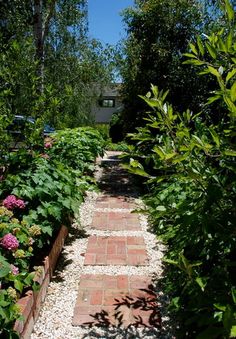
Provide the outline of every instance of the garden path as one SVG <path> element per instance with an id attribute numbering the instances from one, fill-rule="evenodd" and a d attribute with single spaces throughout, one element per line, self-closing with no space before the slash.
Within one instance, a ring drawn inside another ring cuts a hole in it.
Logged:
<path id="1" fill-rule="evenodd" d="M 145 215 L 131 212 L 144 207 L 138 197 L 137 189 L 132 178 L 124 171 L 120 165 L 117 152 L 107 152 L 105 158 L 97 159 L 99 183 L 101 194 L 88 193 L 87 202 L 81 207 L 80 217 L 82 225 L 74 224 L 74 236 L 71 235 L 66 245 L 54 279 L 50 284 L 47 298 L 31 338 L 51 338 L 55 339 L 94 338 L 173 338 L 168 331 L 168 320 L 163 311 L 163 295 L 157 283 L 162 273 L 161 259 L 164 249 L 163 245 L 155 239 L 154 235 L 148 231 L 147 219 Z"/>

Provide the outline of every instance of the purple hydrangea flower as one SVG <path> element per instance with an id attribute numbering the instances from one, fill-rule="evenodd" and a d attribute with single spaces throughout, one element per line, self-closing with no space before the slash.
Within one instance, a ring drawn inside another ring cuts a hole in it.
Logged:
<path id="1" fill-rule="evenodd" d="M 17 199 L 15 195 L 10 195 L 6 197 L 3 201 L 3 206 L 10 210 L 13 210 L 15 208 L 24 209 L 25 207 L 25 202 L 22 200 L 21 199 Z"/>
<path id="2" fill-rule="evenodd" d="M 9 233 L 5 235 L 4 235 L 2 239 L 1 240 L 0 245 L 4 248 L 10 250 L 15 250 L 19 247 L 19 243 L 16 237 L 10 233 Z"/>

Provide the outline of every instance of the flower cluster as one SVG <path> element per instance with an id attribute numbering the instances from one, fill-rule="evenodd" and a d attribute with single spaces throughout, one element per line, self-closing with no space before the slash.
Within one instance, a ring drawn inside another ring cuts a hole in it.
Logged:
<path id="1" fill-rule="evenodd" d="M 14 254 L 15 258 L 25 258 L 26 254 L 24 250 L 20 249 L 18 249 Z"/>
<path id="2" fill-rule="evenodd" d="M 11 287 L 10 286 L 7 290 L 7 293 L 10 298 L 14 300 L 18 299 L 17 298 L 17 293 L 15 289 Z"/>
<path id="3" fill-rule="evenodd" d="M 8 210 L 12 210 L 16 208 L 23 209 L 25 208 L 25 203 L 22 199 L 18 199 L 15 195 L 9 195 L 8 197 L 3 200 L 3 206 L 7 208 Z"/>
<path id="4" fill-rule="evenodd" d="M 52 143 L 50 142 L 46 142 L 44 145 L 44 147 L 48 149 L 52 147 Z"/>
<path id="5" fill-rule="evenodd" d="M 14 214 L 5 207 L 1 206 L 0 207 L 0 216 L 7 216 L 11 218 L 13 215 Z"/>
<path id="6" fill-rule="evenodd" d="M 32 225 L 29 229 L 29 233 L 33 236 L 37 236 L 41 234 L 41 228 L 37 225 Z"/>
<path id="7" fill-rule="evenodd" d="M 14 275 L 20 274 L 19 273 L 19 268 L 12 264 L 10 265 L 11 269 L 11 273 Z"/>
<path id="8" fill-rule="evenodd" d="M 19 243 L 16 237 L 10 233 L 9 233 L 5 235 L 4 235 L 2 239 L 1 240 L 0 245 L 4 248 L 10 250 L 15 250 L 19 247 Z"/>

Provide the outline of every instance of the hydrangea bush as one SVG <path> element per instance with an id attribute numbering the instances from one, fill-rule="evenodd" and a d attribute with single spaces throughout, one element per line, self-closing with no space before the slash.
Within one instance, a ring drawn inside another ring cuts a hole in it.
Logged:
<path id="1" fill-rule="evenodd" d="M 15 195 L 8 195 L 3 201 L 3 206 L 7 208 L 9 210 L 20 209 L 24 209 L 25 207 L 25 203 L 22 199 L 18 199 Z"/>
<path id="2" fill-rule="evenodd" d="M 3 201 L 2 206 L 0 206 L 0 331 L 0 337 L 4 336 L 7 338 L 10 333 L 15 321 L 20 315 L 19 309 L 16 303 L 24 291 L 25 288 L 32 287 L 37 287 L 33 280 L 35 273 L 33 272 L 29 272 L 30 264 L 30 260 L 33 254 L 33 244 L 35 243 L 35 239 L 41 234 L 40 226 L 28 224 L 25 220 L 16 218 L 14 214 L 14 210 L 21 209 L 21 210 L 25 209 L 26 204 L 24 200 L 20 199 L 13 195 L 8 195 Z"/>
<path id="3" fill-rule="evenodd" d="M 69 226 L 71 221 L 71 216 L 75 215 L 78 210 L 85 191 L 94 187 L 94 182 L 91 176 L 93 170 L 96 157 L 103 154 L 104 141 L 96 130 L 84 127 L 72 130 L 61 131 L 44 141 L 44 150 L 19 150 L 8 155 L 8 163 L 4 170 L 4 176 L 0 181 L 0 197 L 2 201 L 0 208 L 0 276 L 1 285 L 0 294 L 0 336 L 8 337 L 12 330 L 14 322 L 20 314 L 15 303 L 27 287 L 35 285 L 33 281 L 35 272 L 27 272 L 32 265 L 33 256 L 38 256 L 38 253 L 42 253 L 44 246 L 48 246 L 53 239 L 62 224 Z"/>

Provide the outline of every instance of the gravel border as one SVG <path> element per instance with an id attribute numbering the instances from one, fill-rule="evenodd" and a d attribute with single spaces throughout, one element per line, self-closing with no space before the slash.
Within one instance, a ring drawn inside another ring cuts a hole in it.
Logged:
<path id="1" fill-rule="evenodd" d="M 133 328 L 125 329 L 111 327 L 107 328 L 86 328 L 78 326 L 72 326 L 72 320 L 78 289 L 81 274 L 104 274 L 117 275 L 121 274 L 134 275 L 146 275 L 155 277 L 157 279 L 162 277 L 163 269 L 161 260 L 165 251 L 165 247 L 160 241 L 156 239 L 156 236 L 148 231 L 148 225 L 147 216 L 143 214 L 139 216 L 141 227 L 141 231 L 103 231 L 92 229 L 90 226 L 92 221 L 93 213 L 98 210 L 107 212 L 111 209 L 106 208 L 102 209 L 95 208 L 96 200 L 102 193 L 91 192 L 87 192 L 85 201 L 81 206 L 78 221 L 74 223 L 65 244 L 58 264 L 52 280 L 49 286 L 47 295 L 39 316 L 30 339 L 69 339 L 102 338 L 153 338 L 174 338 L 169 328 L 169 319 L 163 306 L 167 301 L 162 292 L 158 290 L 163 323 L 163 327 L 160 334 L 159 329 L 141 328 Z M 84 259 L 89 235 L 143 236 L 144 237 L 149 259 L 149 265 L 140 267 L 124 266 L 83 266 Z M 142 201 L 138 199 L 133 199 L 139 207 L 143 207 Z M 119 212 L 130 211 L 130 209 L 112 209 L 114 211 Z M 97 174 L 97 180 L 101 175 L 101 169 Z"/>

